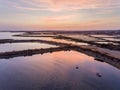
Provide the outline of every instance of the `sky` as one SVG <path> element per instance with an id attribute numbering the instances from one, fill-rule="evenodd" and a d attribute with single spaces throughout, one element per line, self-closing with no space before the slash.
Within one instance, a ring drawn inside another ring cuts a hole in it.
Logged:
<path id="1" fill-rule="evenodd" d="M 120 0 L 0 0 L 0 30 L 113 30 L 120 29 Z"/>

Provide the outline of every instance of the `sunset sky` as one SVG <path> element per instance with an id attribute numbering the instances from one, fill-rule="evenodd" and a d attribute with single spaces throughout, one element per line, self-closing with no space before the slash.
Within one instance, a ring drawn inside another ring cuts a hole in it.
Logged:
<path id="1" fill-rule="evenodd" d="M 107 30 L 120 29 L 120 0 L 0 0 L 0 30 Z"/>

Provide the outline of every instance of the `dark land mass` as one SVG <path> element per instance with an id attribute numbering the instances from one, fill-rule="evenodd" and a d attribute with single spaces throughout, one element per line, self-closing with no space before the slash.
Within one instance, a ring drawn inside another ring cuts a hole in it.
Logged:
<path id="1" fill-rule="evenodd" d="M 82 30 L 78 31 L 79 30 L 70 31 L 66 31 L 60 30 L 62 31 L 58 30 L 47 30 L 41 31 L 43 30 L 39 31 L 25 31 L 27 30 L 20 31 L 22 30 L 15 31 L 11 30 L 7 31 L 5 30 L 4 30 L 0 31 L 1 32 L 23 32 L 34 33 L 38 32 L 36 33 L 42 32 L 43 34 L 43 32 L 57 34 L 94 34 L 92 35 L 97 34 L 103 34 L 107 35 L 105 34 L 110 35 L 120 35 L 120 30 L 90 30 L 88 31 L 84 30 L 86 31 Z"/>

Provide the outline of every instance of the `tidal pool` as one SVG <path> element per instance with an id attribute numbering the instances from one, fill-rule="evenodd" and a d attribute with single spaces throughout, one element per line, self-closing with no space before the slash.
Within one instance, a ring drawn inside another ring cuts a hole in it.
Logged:
<path id="1" fill-rule="evenodd" d="M 101 62 L 94 60 L 94 58 L 78 52 L 73 51 L 67 52 L 69 51 L 59 51 L 61 52 L 48 53 L 41 55 L 37 55 L 26 57 L 20 57 L 9 59 L 0 59 L 0 90 L 120 90 L 120 70 L 106 63 Z"/>
<path id="2" fill-rule="evenodd" d="M 0 39 L 9 39 L 22 40 L 42 40 L 53 41 L 57 42 L 70 44 L 79 45 L 89 45 L 89 44 L 81 42 L 77 42 L 68 40 L 60 39 L 55 39 L 51 37 L 26 37 L 12 36 L 15 35 L 22 34 L 23 32 L 16 33 L 14 32 L 15 33 L 9 32 L 0 32 Z"/>
<path id="3" fill-rule="evenodd" d="M 110 41 L 120 41 L 120 39 L 112 38 L 103 38 Z"/>
<path id="4" fill-rule="evenodd" d="M 58 46 L 52 45 L 41 43 L 37 43 L 31 42 L 33 43 L 10 43 L 4 44 L 0 44 L 0 52 L 4 52 L 13 51 L 25 50 L 30 49 L 36 49 L 45 48 L 56 47 Z"/>
<path id="5" fill-rule="evenodd" d="M 22 40 L 20 39 L 24 40 L 25 38 L 25 40 L 38 39 L 42 39 L 43 41 L 44 37 L 24 37 L 12 36 L 14 35 L 18 35 L 23 33 L 24 32 L 20 32 L 14 33 L 16 32 L 12 33 L 14 32 L 0 32 L 0 39 L 13 39 Z"/>
<path id="6" fill-rule="evenodd" d="M 94 43 L 103 44 L 108 44 L 119 45 L 118 43 L 109 42 L 105 41 L 107 42 L 96 42 Z"/>

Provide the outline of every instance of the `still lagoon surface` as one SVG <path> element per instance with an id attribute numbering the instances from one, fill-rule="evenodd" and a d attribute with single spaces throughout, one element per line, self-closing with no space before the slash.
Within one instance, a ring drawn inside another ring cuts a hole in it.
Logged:
<path id="1" fill-rule="evenodd" d="M 94 57 L 92 57 L 82 53 L 74 51 L 60 51 L 58 52 L 48 53 L 41 55 L 41 54 L 25 57 L 21 57 L 6 59 L 0 59 L 0 90 L 120 90 L 120 70 L 106 63 L 95 60 Z M 27 49 L 32 47 L 38 48 L 36 47 L 43 48 L 48 48 L 52 46 L 51 44 L 51 46 L 47 44 L 41 45 L 43 44 L 36 45 L 37 44 L 31 43 L 35 45 L 28 47 L 29 42 L 28 44 L 24 43 L 22 47 L 19 43 L 17 47 L 15 43 L 15 48 L 11 50 L 16 50 Z M 0 52 L 3 52 L 5 50 L 11 51 L 8 44 L 8 46 L 7 50 L 6 48 L 0 49 Z M 4 46 L 6 44 L 0 44 Z M 25 46 L 24 44 L 26 44 L 26 48 Z M 7 43 L 6 46 L 4 47 L 7 47 Z"/>
<path id="2" fill-rule="evenodd" d="M 0 44 L 0 52 L 4 52 L 17 51 L 21 50 L 34 49 L 47 48 L 56 47 L 58 46 L 50 45 L 41 43 L 37 43 L 31 42 L 33 43 L 12 43 L 4 44 Z"/>

